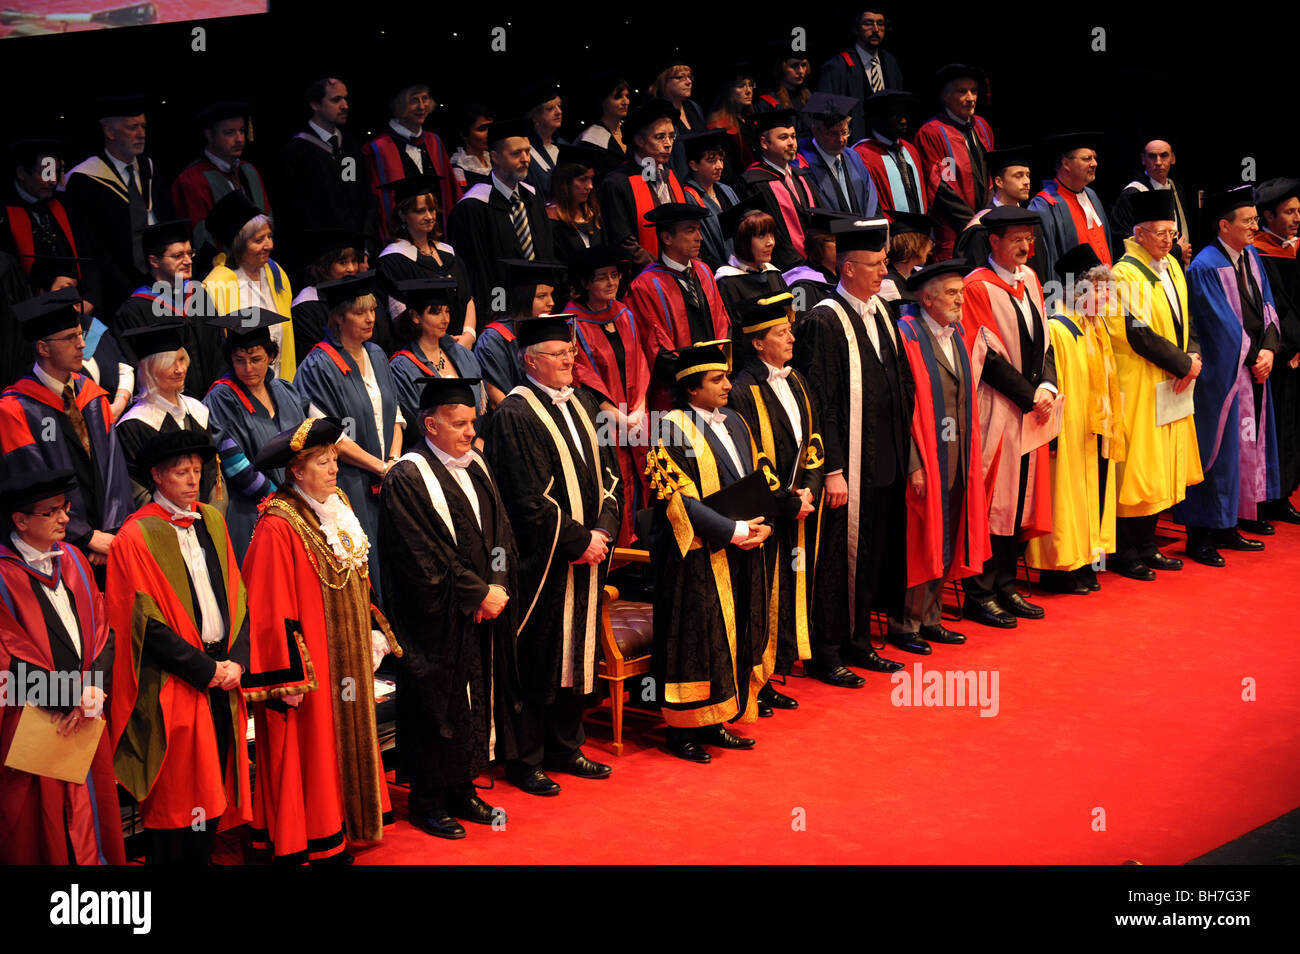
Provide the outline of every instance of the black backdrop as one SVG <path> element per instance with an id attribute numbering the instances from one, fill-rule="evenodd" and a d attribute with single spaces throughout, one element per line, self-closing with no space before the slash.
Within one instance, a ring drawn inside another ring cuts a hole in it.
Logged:
<path id="1" fill-rule="evenodd" d="M 843 5 L 819 4 L 804 16 L 780 14 L 740 19 L 736 4 L 650 4 L 646 7 L 556 4 L 554 14 L 482 12 L 438 3 L 417 14 L 412 4 L 317 5 L 275 3 L 265 15 L 0 41 L 0 65 L 10 100 L 4 139 L 51 133 L 74 143 L 74 162 L 99 145 L 90 102 L 103 93 L 137 91 L 153 95 L 148 150 L 166 182 L 201 151 L 201 138 L 189 118 L 196 108 L 215 98 L 246 98 L 253 103 L 255 138 L 245 157 L 269 172 L 276 150 L 303 123 L 302 89 L 316 75 L 340 75 L 351 88 L 350 133 L 362 139 L 387 124 L 387 100 L 399 86 L 426 81 L 440 105 L 430 123 L 455 150 L 457 105 L 469 101 L 504 102 L 527 78 L 553 72 L 575 94 L 584 78 L 601 69 L 620 67 L 640 90 L 668 60 L 683 59 L 696 69 L 695 99 L 707 110 L 718 85 L 718 68 L 738 60 L 767 60 L 767 52 L 802 28 L 813 71 L 849 43 Z M 934 111 L 934 69 L 953 60 L 983 65 L 990 73 L 992 96 L 980 107 L 1001 145 L 1031 143 L 1054 132 L 1083 128 L 1107 131 L 1097 187 L 1107 205 L 1135 170 L 1140 144 L 1155 136 L 1173 142 L 1178 160 L 1174 175 L 1191 191 L 1216 191 L 1242 182 L 1243 159 L 1254 158 L 1257 180 L 1296 172 L 1291 44 L 1300 18 L 1292 3 L 1266 17 L 1229 18 L 1238 8 L 1219 4 L 1198 16 L 1181 7 L 1128 4 L 1065 5 L 1028 12 L 1028 4 L 974 4 L 953 8 L 895 3 L 886 45 L 900 60 L 908 86 L 922 97 L 913 129 Z M 590 104 L 571 94 L 565 104 L 565 139 L 595 117 Z M 493 27 L 504 27 L 506 52 L 492 51 Z M 194 27 L 204 27 L 206 51 L 192 50 Z M 1104 30 L 1104 51 L 1094 51 L 1097 28 Z"/>

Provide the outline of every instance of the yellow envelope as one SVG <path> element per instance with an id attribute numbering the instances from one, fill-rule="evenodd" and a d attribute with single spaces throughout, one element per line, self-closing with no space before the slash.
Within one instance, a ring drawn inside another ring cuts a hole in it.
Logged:
<path id="1" fill-rule="evenodd" d="M 106 723 L 103 718 L 96 718 L 83 725 L 75 732 L 66 736 L 58 734 L 56 722 L 52 721 L 52 713 L 28 703 L 22 713 L 4 764 L 9 768 L 73 783 L 84 784 Z"/>

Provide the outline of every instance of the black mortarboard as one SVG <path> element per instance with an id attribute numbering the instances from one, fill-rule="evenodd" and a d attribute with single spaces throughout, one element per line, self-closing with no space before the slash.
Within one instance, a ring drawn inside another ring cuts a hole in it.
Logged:
<path id="1" fill-rule="evenodd" d="M 1256 207 L 1260 210 L 1272 212 L 1275 207 L 1282 202 L 1292 197 L 1300 195 L 1300 179 L 1290 178 L 1273 178 L 1257 185 L 1254 190 L 1254 199 Z M 1159 191 L 1173 193 L 1172 189 Z"/>
<path id="2" fill-rule="evenodd" d="M 652 97 L 629 112 L 624 122 L 624 133 L 628 140 L 634 138 L 636 134 L 661 119 L 674 119 L 678 116 L 679 110 L 666 100 L 656 97 Z"/>
<path id="3" fill-rule="evenodd" d="M 266 443 L 257 454 L 254 461 L 254 467 L 261 472 L 286 467 L 296 455 L 311 447 L 335 444 L 343 434 L 345 429 L 336 421 L 328 418 L 308 418 L 295 427 L 280 432 Z"/>
<path id="4" fill-rule="evenodd" d="M 300 244 L 306 259 L 314 263 L 328 253 L 346 249 L 365 250 L 365 237 L 362 233 L 342 228 L 309 229 L 301 233 L 301 240 Z"/>
<path id="5" fill-rule="evenodd" d="M 646 222 L 658 226 L 691 221 L 698 221 L 706 218 L 711 214 L 709 210 L 702 207 L 687 203 L 670 202 L 659 205 L 645 213 L 643 217 Z"/>
<path id="6" fill-rule="evenodd" d="M 571 164 L 589 168 L 600 174 L 612 167 L 614 156 L 607 150 L 586 142 L 579 142 L 572 144 L 559 144 L 556 162 L 556 168 L 562 165 Z"/>
<path id="7" fill-rule="evenodd" d="M 188 430 L 177 430 L 157 433 L 146 442 L 135 455 L 131 468 L 140 483 L 152 485 L 151 471 L 181 457 L 196 455 L 206 462 L 212 459 L 218 452 L 207 434 Z"/>
<path id="8" fill-rule="evenodd" d="M 808 212 L 811 226 L 811 230 L 830 233 L 831 225 L 834 221 L 857 218 L 856 214 L 818 207 L 809 207 Z"/>
<path id="9" fill-rule="evenodd" d="M 1007 168 L 1013 166 L 1031 167 L 1032 163 L 1032 155 L 1033 147 L 1028 145 L 1008 147 L 988 152 L 985 158 L 986 166 L 990 176 L 998 176 Z"/>
<path id="10" fill-rule="evenodd" d="M 427 194 L 437 195 L 439 190 L 438 184 L 442 177 L 434 173 L 423 173 L 382 184 L 380 188 L 392 193 L 394 201 L 399 203 L 414 197 Z"/>
<path id="11" fill-rule="evenodd" d="M 481 378 L 420 377 L 414 383 L 422 385 L 418 403 L 418 410 L 426 410 L 449 404 L 462 405 L 476 409 L 477 405 L 472 387 L 480 382 Z"/>
<path id="12" fill-rule="evenodd" d="M 169 321 L 126 329 L 118 334 L 123 343 L 135 357 L 137 361 L 153 355 L 180 350 L 184 346 L 180 333 L 185 324 L 178 321 Z"/>
<path id="13" fill-rule="evenodd" d="M 9 526 L 13 513 L 25 510 L 40 501 L 71 493 L 77 486 L 76 474 L 70 469 L 47 470 L 43 469 L 24 470 L 12 469 L 9 475 L 0 485 L 0 525 Z"/>
<path id="14" fill-rule="evenodd" d="M 192 233 L 192 223 L 188 220 L 180 219 L 162 222 L 146 227 L 141 233 L 141 246 L 145 255 L 158 254 L 172 244 L 190 242 Z"/>
<path id="15" fill-rule="evenodd" d="M 1130 210 L 1135 224 L 1157 221 L 1176 221 L 1176 206 L 1173 188 L 1162 190 L 1150 190 L 1130 193 L 1129 198 Z"/>
<path id="16" fill-rule="evenodd" d="M 998 206 L 985 213 L 980 220 L 980 226 L 987 228 L 991 232 L 1000 232 L 1012 226 L 1032 226 L 1040 224 L 1041 220 L 1037 213 L 1017 206 Z"/>
<path id="17" fill-rule="evenodd" d="M 984 94 L 988 93 L 988 81 L 986 72 L 980 68 L 966 64 L 954 63 L 945 65 L 937 71 L 936 78 L 940 89 L 951 81 L 962 78 L 970 78 L 976 80 Z"/>
<path id="18" fill-rule="evenodd" d="M 80 265 L 92 263 L 94 259 L 83 257 L 36 255 L 32 257 L 32 266 L 29 273 L 30 282 L 37 288 L 48 288 L 57 278 L 64 277 L 80 279 Z"/>
<path id="19" fill-rule="evenodd" d="M 247 198 L 242 191 L 233 190 L 216 202 L 209 211 L 205 221 L 205 228 L 228 252 L 236 237 L 246 224 L 254 218 L 264 213 Z"/>
<path id="20" fill-rule="evenodd" d="M 761 134 L 774 128 L 783 127 L 794 127 L 796 123 L 797 112 L 791 108 L 783 108 L 754 113 L 749 120 L 750 124 L 755 134 Z"/>
<path id="21" fill-rule="evenodd" d="M 867 115 L 877 115 L 896 110 L 904 110 L 913 104 L 916 98 L 914 94 L 908 91 L 893 89 L 883 89 L 868 96 L 864 101 L 864 109 Z"/>
<path id="22" fill-rule="evenodd" d="M 501 141 L 508 138 L 528 138 L 534 130 L 533 122 L 525 117 L 494 119 L 487 133 L 489 146 L 494 147 Z"/>
<path id="23" fill-rule="evenodd" d="M 517 344 L 520 348 L 551 341 L 571 342 L 573 335 L 569 314 L 559 314 L 516 319 L 515 326 Z"/>
<path id="24" fill-rule="evenodd" d="M 569 263 L 569 277 L 575 284 L 585 279 L 590 279 L 598 269 L 613 266 L 622 266 L 629 260 L 627 254 L 620 245 L 601 244 L 579 250 L 574 258 Z"/>
<path id="25" fill-rule="evenodd" d="M 741 200 L 730 207 L 718 213 L 717 218 L 725 238 L 734 239 L 742 221 L 750 215 L 763 213 L 762 197 L 756 193 Z"/>
<path id="26" fill-rule="evenodd" d="M 707 129 L 686 134 L 682 139 L 685 155 L 688 161 L 699 161 L 705 152 L 712 150 L 722 150 L 724 154 L 729 152 L 729 137 L 725 129 Z"/>
<path id="27" fill-rule="evenodd" d="M 41 156 L 52 156 L 62 159 L 68 159 L 68 145 L 61 140 L 44 138 L 30 138 L 16 141 L 8 146 L 6 152 L 7 162 L 10 169 L 14 166 L 21 165 L 26 169 L 31 169 Z"/>
<path id="28" fill-rule="evenodd" d="M 372 269 L 358 274 L 322 283 L 316 286 L 319 297 L 330 311 L 341 305 L 349 304 L 357 299 L 374 293 L 374 283 L 375 271 Z"/>
<path id="29" fill-rule="evenodd" d="M 904 279 L 906 287 L 909 292 L 916 293 L 932 280 L 949 275 L 963 276 L 971 270 L 968 262 L 961 258 L 956 258 L 934 263 L 916 269 Z"/>
<path id="30" fill-rule="evenodd" d="M 900 211 L 889 211 L 891 219 L 891 237 L 903 234 L 911 233 L 922 234 L 934 240 L 936 222 L 930 215 Z"/>
<path id="31" fill-rule="evenodd" d="M 13 305 L 13 311 L 20 325 L 21 332 L 25 340 L 32 342 L 56 336 L 62 332 L 81 328 L 81 315 L 76 306 L 82 300 L 75 288 L 70 287 L 61 290 L 32 298 Z"/>
<path id="32" fill-rule="evenodd" d="M 849 251 L 863 251 L 878 252 L 884 249 L 889 237 L 889 223 L 884 219 L 867 219 L 847 218 L 831 222 L 830 233 L 836 237 L 837 254 Z"/>
<path id="33" fill-rule="evenodd" d="M 290 319 L 273 311 L 256 306 L 251 306 L 238 312 L 209 319 L 207 324 L 213 327 L 225 329 L 234 340 L 235 349 L 245 349 L 261 345 L 265 347 L 269 346 L 272 340 L 270 328 Z"/>
<path id="34" fill-rule="evenodd" d="M 555 76 L 545 76 L 531 82 L 522 89 L 518 95 L 517 101 L 520 108 L 519 112 L 525 114 L 531 110 L 562 95 L 561 86 Z"/>
<path id="35" fill-rule="evenodd" d="M 565 279 L 565 267 L 557 261 L 533 261 L 522 259 L 501 259 L 500 262 L 506 266 L 506 282 L 509 287 L 520 288 L 531 285 L 546 284 L 553 288 L 561 286 Z"/>
<path id="36" fill-rule="evenodd" d="M 812 94 L 800 111 L 804 114 L 832 125 L 841 121 L 849 115 L 858 102 L 857 98 L 819 91 Z"/>
<path id="37" fill-rule="evenodd" d="M 1064 281 L 1071 275 L 1078 277 L 1082 276 L 1092 269 L 1103 264 L 1090 244 L 1085 242 L 1077 245 L 1070 249 L 1058 258 L 1054 265 L 1054 269 L 1058 277 Z"/>
<path id="38" fill-rule="evenodd" d="M 1104 138 L 1104 134 L 1097 131 L 1082 131 L 1065 133 L 1049 136 L 1041 140 L 1041 152 L 1044 157 L 1053 160 L 1079 149 L 1092 149 L 1097 151 Z"/>
<path id="39" fill-rule="evenodd" d="M 738 309 L 743 333 L 747 335 L 765 334 L 772 327 L 790 322 L 792 315 L 792 303 L 795 297 L 787 291 L 778 294 L 741 303 Z"/>
<path id="40" fill-rule="evenodd" d="M 215 124 L 229 119 L 238 118 L 247 119 L 250 115 L 250 108 L 248 103 L 235 101 L 220 101 L 208 105 L 194 115 L 195 122 L 203 129 L 209 129 Z"/>
<path id="41" fill-rule="evenodd" d="M 1221 219 L 1231 217 L 1237 209 L 1254 205 L 1253 187 L 1249 186 L 1241 186 L 1228 191 L 1211 195 L 1206 198 L 1204 208 L 1207 221 L 1215 222 Z"/>
<path id="42" fill-rule="evenodd" d="M 675 381 L 680 381 L 696 372 L 721 370 L 729 373 L 731 366 L 731 342 L 727 340 L 716 341 L 699 342 L 677 351 L 674 366 Z"/>
<path id="43" fill-rule="evenodd" d="M 439 278 L 421 278 L 400 280 L 396 282 L 395 297 L 409 308 L 421 311 L 432 305 L 448 305 L 455 299 L 459 286 L 458 282 L 452 278 L 441 277 Z"/>
<path id="44" fill-rule="evenodd" d="M 145 114 L 151 105 L 146 97 L 140 94 L 126 94 L 122 95 L 103 96 L 96 98 L 94 102 L 94 114 L 97 119 L 107 119 L 117 117 L 132 117 Z"/>

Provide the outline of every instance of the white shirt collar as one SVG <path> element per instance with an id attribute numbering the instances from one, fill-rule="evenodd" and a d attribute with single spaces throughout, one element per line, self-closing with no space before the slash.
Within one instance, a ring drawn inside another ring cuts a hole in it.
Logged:
<path id="1" fill-rule="evenodd" d="M 1244 250 L 1236 250 L 1226 243 L 1220 240 L 1220 244 L 1227 254 L 1234 268 L 1235 268 Z"/>
<path id="2" fill-rule="evenodd" d="M 760 359 L 767 372 L 767 380 L 771 382 L 778 379 L 785 380 L 791 371 L 789 366 L 781 367 L 774 366 L 764 360 Z"/>
<path id="3" fill-rule="evenodd" d="M 410 131 L 395 118 L 389 121 L 389 128 L 400 138 L 404 141 L 414 144 L 423 134 L 423 130 L 419 133 L 413 135 Z"/>
<path id="4" fill-rule="evenodd" d="M 679 263 L 665 255 L 660 254 L 661 260 L 664 265 L 675 271 L 680 272 L 688 271 L 689 265 Z M 742 267 L 738 265 L 735 267 Z"/>
<path id="5" fill-rule="evenodd" d="M 554 402 L 556 398 L 564 394 L 566 389 L 571 395 L 573 391 L 572 387 L 561 389 L 554 389 L 543 384 L 531 375 L 526 375 L 527 380 L 531 382 L 545 393 Z"/>
<path id="6" fill-rule="evenodd" d="M 791 166 L 788 162 L 784 167 L 780 166 L 773 162 L 765 156 L 761 160 L 771 168 L 776 171 L 784 177 L 787 173 L 791 172 Z"/>
<path id="7" fill-rule="evenodd" d="M 33 373 L 45 386 L 61 398 L 63 393 L 63 390 L 67 383 L 71 383 L 71 375 L 67 382 L 61 383 L 46 372 L 37 362 L 33 366 Z"/>
<path id="8" fill-rule="evenodd" d="M 898 140 L 887 138 L 877 131 L 873 131 L 871 136 L 892 149 L 898 144 Z"/>
<path id="9" fill-rule="evenodd" d="M 29 194 L 15 181 L 14 186 L 15 191 L 19 198 L 26 204 L 36 204 L 42 200 Z"/>
<path id="10" fill-rule="evenodd" d="M 221 171 L 228 174 L 234 169 L 235 163 L 227 161 L 219 157 L 209 150 L 205 148 L 204 153 L 205 157 L 216 166 Z"/>
<path id="11" fill-rule="evenodd" d="M 836 288 L 836 292 L 842 296 L 858 313 L 861 316 L 865 316 L 870 308 L 870 302 L 865 302 L 848 292 L 841 282 Z"/>
<path id="12" fill-rule="evenodd" d="M 468 466 L 469 462 L 473 459 L 472 452 L 468 452 L 461 457 L 454 457 L 436 446 L 425 436 L 424 440 L 426 445 L 443 465 L 452 468 L 454 467 L 463 469 Z"/>
<path id="13" fill-rule="evenodd" d="M 690 408 L 703 419 L 713 425 L 721 425 L 725 426 L 725 415 L 720 408 L 710 411 L 690 403 Z"/>
<path id="14" fill-rule="evenodd" d="M 330 133 L 314 122 L 314 120 L 308 120 L 308 127 L 323 141 L 332 145 L 334 135 L 339 135 L 337 129 L 335 133 Z"/>
<path id="15" fill-rule="evenodd" d="M 963 128 L 973 123 L 973 116 L 971 120 L 962 120 L 954 114 L 945 105 L 944 112 L 949 119 L 955 124 Z"/>
<path id="16" fill-rule="evenodd" d="M 991 256 L 988 261 L 989 267 L 1005 282 L 1013 286 L 1022 281 L 1023 270 L 1023 266 L 1018 266 L 1014 272 L 1008 270 L 1003 267 L 994 259 Z"/>
<path id="17" fill-rule="evenodd" d="M 517 186 L 514 190 L 509 189 L 493 172 L 489 174 L 491 183 L 496 190 L 509 201 L 520 194 Z"/>
<path id="18" fill-rule="evenodd" d="M 834 169 L 835 160 L 838 159 L 842 160 L 844 155 L 843 151 L 839 156 L 833 156 L 825 151 L 820 145 L 814 137 L 811 141 L 815 149 L 822 157 L 829 168 Z"/>
<path id="19" fill-rule="evenodd" d="M 10 535 L 14 550 L 29 566 L 47 575 L 52 572 L 54 558 L 61 554 L 60 544 L 56 542 L 50 551 L 39 551 L 27 543 L 15 530 Z"/>
<path id="20" fill-rule="evenodd" d="M 937 321 L 922 307 L 920 312 L 923 319 L 933 335 L 940 340 L 943 341 L 950 339 L 955 332 L 954 326 L 950 324 L 943 324 Z"/>
<path id="21" fill-rule="evenodd" d="M 172 517 L 187 518 L 197 518 L 198 514 L 195 510 L 187 510 L 183 509 L 161 494 L 161 492 L 155 491 L 152 499 Z"/>
<path id="22" fill-rule="evenodd" d="M 133 170 L 132 174 L 138 184 L 139 180 L 138 163 L 134 158 L 128 162 L 124 162 L 109 152 L 105 151 L 105 154 L 116 170 L 120 178 L 125 182 L 126 178 L 126 170 L 129 166 Z"/>
<path id="23" fill-rule="evenodd" d="M 1167 177 L 1163 184 L 1158 183 L 1148 174 L 1146 177 L 1148 183 L 1151 189 L 1156 190 L 1165 190 L 1173 188 L 1172 178 Z"/>
<path id="24" fill-rule="evenodd" d="M 1261 226 L 1261 231 L 1265 232 L 1270 235 L 1275 239 L 1284 247 L 1292 247 L 1298 244 L 1298 237 L 1284 238 L 1271 230 Z"/>

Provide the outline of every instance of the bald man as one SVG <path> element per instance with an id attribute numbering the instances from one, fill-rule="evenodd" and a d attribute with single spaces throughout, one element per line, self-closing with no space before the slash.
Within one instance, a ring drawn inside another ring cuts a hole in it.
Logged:
<path id="1" fill-rule="evenodd" d="M 1110 211 L 1110 221 L 1114 260 L 1118 260 L 1124 253 L 1124 240 L 1133 234 L 1134 217 L 1131 205 L 1131 195 L 1140 192 L 1162 189 L 1173 189 L 1175 196 L 1176 226 L 1180 234 L 1175 244 L 1184 268 L 1190 263 L 1193 252 L 1190 236 L 1191 222 L 1189 215 L 1196 207 L 1190 203 L 1183 189 L 1171 179 L 1171 170 L 1176 160 L 1173 148 L 1167 141 L 1157 139 L 1144 144 L 1140 159 L 1143 171 L 1132 181 L 1126 185 Z"/>

